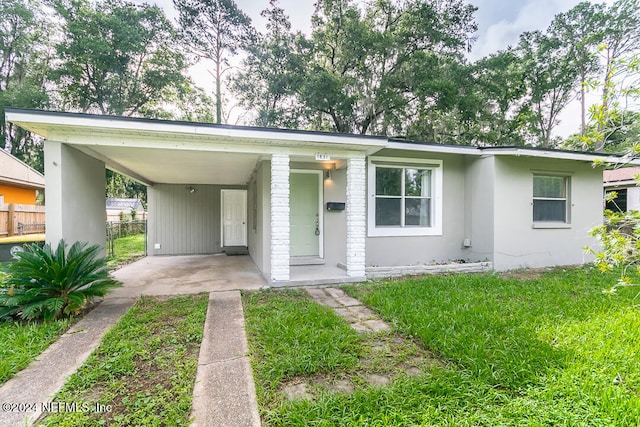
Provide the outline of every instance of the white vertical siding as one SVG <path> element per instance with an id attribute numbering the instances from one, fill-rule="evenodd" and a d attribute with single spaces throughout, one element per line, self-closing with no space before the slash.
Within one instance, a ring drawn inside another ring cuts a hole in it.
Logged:
<path id="1" fill-rule="evenodd" d="M 158 184 L 149 189 L 149 254 L 161 255 L 206 254 L 221 252 L 220 239 L 220 189 L 225 188 L 246 188 L 244 187 L 224 187 L 216 185 L 192 185 L 194 192 L 189 192 L 188 185 Z M 160 249 L 155 249 L 155 243 L 160 243 Z"/>

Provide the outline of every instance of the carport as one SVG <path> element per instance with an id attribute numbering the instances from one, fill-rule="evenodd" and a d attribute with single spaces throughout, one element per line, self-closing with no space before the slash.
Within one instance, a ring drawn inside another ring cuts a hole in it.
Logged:
<path id="1" fill-rule="evenodd" d="M 220 125 L 70 113 L 7 109 L 6 116 L 10 122 L 44 137 L 47 223 L 47 240 L 55 244 L 63 238 L 67 241 L 85 241 L 105 246 L 104 220 L 105 168 L 124 174 L 146 185 L 148 189 L 148 254 L 152 256 L 181 255 L 210 255 L 245 248 L 258 269 L 272 286 L 362 280 L 365 276 L 366 198 L 365 157 L 385 146 L 386 138 Z M 295 174 L 320 188 L 311 204 L 299 198 L 308 191 L 301 192 L 293 180 Z M 328 213 L 324 208 L 326 202 L 341 202 L 345 211 Z M 295 245 L 303 241 L 313 251 L 308 254 Z M 303 215 L 296 214 L 299 205 L 313 207 Z"/>
<path id="2" fill-rule="evenodd" d="M 154 256 L 141 259 L 114 272 L 114 277 L 122 282 L 124 286 L 115 290 L 109 294 L 108 298 L 135 297 L 142 295 L 175 295 L 234 290 L 254 290 L 266 286 L 266 282 L 248 255 L 232 256 L 227 256 L 223 254 L 213 255 Z"/>

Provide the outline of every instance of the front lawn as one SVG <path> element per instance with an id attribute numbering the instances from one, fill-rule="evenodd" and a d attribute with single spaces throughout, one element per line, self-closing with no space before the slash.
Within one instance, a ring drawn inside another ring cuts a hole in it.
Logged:
<path id="1" fill-rule="evenodd" d="M 0 385 L 2 385 L 19 371 L 25 368 L 50 345 L 54 342 L 74 323 L 75 319 L 63 319 L 49 322 L 31 321 L 0 321 L 0 368 Z M 0 286 L 4 278 L 4 274 L 8 271 L 7 264 L 0 262 Z"/>
<path id="2" fill-rule="evenodd" d="M 337 352 L 331 359 L 351 361 L 343 364 L 318 363 L 314 354 L 319 339 L 299 339 L 309 334 L 309 324 L 315 324 L 315 337 L 341 328 L 342 319 L 322 308 L 326 321 L 318 323 L 316 312 L 308 309 L 307 297 L 299 294 L 297 306 L 282 303 L 287 299 L 276 292 L 245 295 L 246 318 L 261 411 L 265 425 L 326 425 L 529 426 L 638 426 L 640 422 L 640 311 L 637 288 L 621 289 L 613 298 L 600 292 L 615 282 L 615 276 L 605 276 L 589 268 L 549 273 L 527 280 L 504 278 L 497 275 L 462 275 L 432 276 L 347 287 L 347 291 L 367 304 L 393 326 L 398 337 L 420 346 L 424 358 L 434 359 L 421 367 L 420 374 L 406 375 L 389 369 L 403 352 L 391 351 L 372 368 L 366 362 L 369 338 L 343 333 L 322 340 L 333 342 Z M 287 399 L 281 391 L 288 383 L 306 378 L 350 378 L 366 369 L 393 372 L 391 383 L 375 386 L 352 380 L 353 390 L 339 392 L 323 389 L 314 393 L 311 399 Z M 277 341 L 268 336 L 284 326 L 268 325 L 269 312 L 274 315 L 286 307 L 290 321 Z M 294 366 L 299 354 L 309 358 L 302 369 L 277 370 L 282 366 Z M 284 356 L 280 348 L 291 348 Z"/>
<path id="3" fill-rule="evenodd" d="M 189 426 L 189 417 L 200 345 L 203 335 L 203 328 L 208 302 L 208 295 L 202 294 L 195 296 L 176 297 L 165 301 L 150 297 L 143 297 L 105 336 L 100 346 L 70 378 L 53 400 L 68 405 L 77 404 L 76 411 L 53 413 L 44 418 L 41 425 L 54 426 L 92 426 L 99 425 L 122 426 Z"/>
<path id="4" fill-rule="evenodd" d="M 73 323 L 76 319 L 62 319 L 48 322 L 40 322 L 36 321 L 26 322 L 21 321 L 9 322 L 5 321 L 0 323 L 0 367 L 0 385 L 2 385 L 19 371 L 25 368 L 50 345 L 58 339 Z"/>
<path id="5" fill-rule="evenodd" d="M 114 242 L 114 256 L 107 257 L 107 265 L 112 268 L 116 268 L 145 256 L 145 233 L 139 233 L 115 239 Z"/>

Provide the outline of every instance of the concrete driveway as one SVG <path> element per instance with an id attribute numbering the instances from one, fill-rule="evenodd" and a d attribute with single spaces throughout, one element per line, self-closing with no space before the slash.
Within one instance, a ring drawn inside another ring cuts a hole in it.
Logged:
<path id="1" fill-rule="evenodd" d="M 137 297 L 141 295 L 172 295 L 234 290 L 245 290 L 258 289 L 267 284 L 255 265 L 248 255 L 228 256 L 222 254 L 214 255 L 158 256 L 145 257 L 114 272 L 112 276 L 124 283 L 124 287 L 114 290 L 106 298 Z"/>

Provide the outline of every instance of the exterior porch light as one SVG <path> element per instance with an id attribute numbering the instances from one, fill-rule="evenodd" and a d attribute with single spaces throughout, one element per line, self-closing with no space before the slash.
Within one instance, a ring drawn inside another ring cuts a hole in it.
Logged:
<path id="1" fill-rule="evenodd" d="M 331 181 L 332 179 L 332 171 L 335 170 L 336 166 L 335 163 L 332 163 L 330 167 L 330 168 L 324 170 L 324 176 L 325 180 L 327 180 Z"/>
<path id="2" fill-rule="evenodd" d="M 195 188 L 191 185 L 189 186 L 186 187 L 186 188 L 189 193 L 192 194 L 195 192 Z"/>

